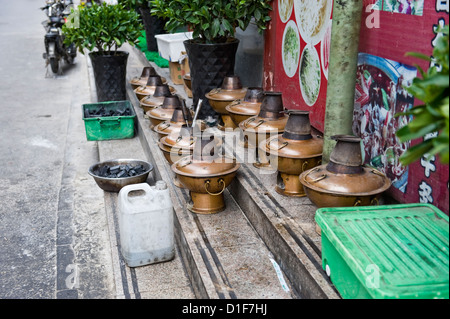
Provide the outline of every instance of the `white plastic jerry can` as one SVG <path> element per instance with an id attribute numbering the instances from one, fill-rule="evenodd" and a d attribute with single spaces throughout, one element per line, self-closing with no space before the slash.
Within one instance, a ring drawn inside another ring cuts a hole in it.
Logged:
<path id="1" fill-rule="evenodd" d="M 174 224 L 173 207 L 168 187 L 164 181 L 158 181 L 154 187 L 146 183 L 133 184 L 123 187 L 118 194 L 118 212 L 121 252 L 128 266 L 133 267 L 141 266 L 166 261 L 173 259 L 175 255 L 174 238 Z"/>

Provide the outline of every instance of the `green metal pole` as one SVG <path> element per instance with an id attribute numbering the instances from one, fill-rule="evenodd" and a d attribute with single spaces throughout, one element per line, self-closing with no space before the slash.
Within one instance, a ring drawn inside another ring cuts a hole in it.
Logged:
<path id="1" fill-rule="evenodd" d="M 324 145 L 322 162 L 327 163 L 334 148 L 336 142 L 330 139 L 331 136 L 339 134 L 352 134 L 352 125 L 354 104 L 358 51 L 363 4 L 363 0 L 334 0 L 333 19 L 332 26 L 329 73 L 324 128 Z"/>

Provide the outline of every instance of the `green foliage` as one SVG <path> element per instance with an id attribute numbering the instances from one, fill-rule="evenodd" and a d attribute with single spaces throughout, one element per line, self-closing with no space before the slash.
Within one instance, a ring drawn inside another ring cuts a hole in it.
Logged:
<path id="1" fill-rule="evenodd" d="M 247 28 L 253 16 L 253 18 L 260 31 L 266 29 L 267 23 L 270 19 L 269 13 L 271 9 L 271 0 L 173 0 L 169 1 L 165 0 L 152 0 L 150 3 L 151 13 L 157 16 L 168 20 L 165 27 L 167 31 L 172 32 L 179 28 L 187 25 L 191 27 L 193 31 L 193 37 L 199 41 L 206 43 L 218 43 L 227 41 L 230 37 L 234 37 L 236 28 L 239 27 L 243 30 Z"/>
<path id="2" fill-rule="evenodd" d="M 118 0 L 118 4 L 120 4 L 129 10 L 134 10 L 140 7 L 147 7 L 148 9 L 148 1 L 146 0 Z"/>
<path id="3" fill-rule="evenodd" d="M 64 25 L 62 30 L 65 36 L 65 44 L 74 43 L 81 53 L 83 53 L 83 49 L 87 49 L 91 51 L 95 49 L 102 54 L 108 54 L 115 53 L 122 44 L 127 43 L 133 45 L 137 44 L 141 33 L 142 26 L 139 20 L 138 14 L 134 11 L 125 9 L 122 5 L 109 5 L 104 2 L 101 6 L 95 4 L 91 7 L 80 7 L 75 11 L 73 10 L 68 24 Z"/>
<path id="4" fill-rule="evenodd" d="M 396 116 L 405 115 L 412 116 L 413 120 L 397 131 L 397 135 L 402 142 L 425 137 L 427 134 L 439 132 L 437 136 L 425 139 L 420 143 L 407 150 L 400 159 L 405 166 L 425 156 L 429 157 L 438 154 L 442 163 L 449 164 L 449 27 L 447 26 L 437 31 L 437 33 L 442 32 L 442 36 L 437 39 L 432 58 L 419 53 L 409 53 L 407 55 L 434 62 L 434 66 L 430 67 L 428 72 L 424 72 L 419 66 L 417 66 L 422 77 L 415 78 L 411 86 L 406 88 L 408 92 L 418 99 L 424 102 L 424 104 L 413 108 L 407 112 L 399 114 Z"/>

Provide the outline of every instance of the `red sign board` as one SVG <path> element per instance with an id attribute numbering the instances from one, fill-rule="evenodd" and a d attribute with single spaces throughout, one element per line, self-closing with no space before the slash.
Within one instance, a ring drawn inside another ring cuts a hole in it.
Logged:
<path id="1" fill-rule="evenodd" d="M 431 56 L 435 40 L 439 35 L 434 32 L 439 25 L 447 25 L 449 21 L 449 0 L 363 0 L 360 40 L 353 126 L 353 133 L 363 139 L 365 163 L 374 166 L 387 175 L 393 183 L 389 193 L 400 202 L 421 202 L 432 203 L 448 214 L 449 208 L 449 174 L 448 165 L 442 165 L 437 157 L 427 161 L 423 159 L 404 168 L 398 159 L 406 149 L 419 142 L 407 143 L 400 143 L 395 134 L 396 130 L 412 119 L 405 117 L 395 117 L 396 113 L 401 112 L 420 103 L 407 93 L 403 86 L 408 84 L 418 75 L 416 64 L 425 70 L 429 68 L 428 62 L 405 56 L 405 52 L 419 52 Z M 282 91 L 285 108 L 310 111 L 311 125 L 323 133 L 326 104 L 327 83 L 333 0 L 274 0 L 273 4 L 272 21 L 266 33 L 264 84 L 265 90 Z"/>

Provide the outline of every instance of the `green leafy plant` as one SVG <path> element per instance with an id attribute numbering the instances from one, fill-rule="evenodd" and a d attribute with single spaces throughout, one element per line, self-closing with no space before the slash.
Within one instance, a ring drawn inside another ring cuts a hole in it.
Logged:
<path id="1" fill-rule="evenodd" d="M 405 115 L 413 117 L 412 121 L 405 126 L 399 129 L 396 133 L 402 143 L 404 142 L 419 138 L 425 138 L 422 142 L 410 148 L 400 157 L 400 161 L 405 165 L 409 164 L 419 159 L 424 156 L 429 157 L 438 154 L 442 163 L 449 164 L 449 26 L 444 27 L 435 32 L 443 34 L 437 38 L 435 47 L 433 51 L 433 58 L 419 53 L 408 53 L 407 55 L 415 57 L 432 62 L 434 65 L 429 68 L 427 72 L 417 66 L 421 76 L 414 79 L 412 85 L 405 89 L 416 98 L 422 101 L 424 104 L 414 107 L 406 112 L 397 114 L 396 116 Z"/>
<path id="2" fill-rule="evenodd" d="M 93 7 L 79 7 L 76 11 L 72 11 L 70 23 L 63 26 L 62 30 L 65 36 L 65 43 L 69 44 L 73 42 L 82 54 L 84 49 L 92 50 L 96 49 L 101 54 L 116 54 L 117 50 L 122 44 L 127 43 L 134 45 L 138 44 L 138 39 L 141 35 L 142 26 L 137 13 L 131 10 L 127 10 L 120 4 L 114 5 L 110 5 L 103 3 L 100 5 L 93 4 Z"/>
<path id="3" fill-rule="evenodd" d="M 167 19 L 166 30 L 171 32 L 185 26 L 189 26 L 193 32 L 193 38 L 197 41 L 203 43 L 220 43 L 225 42 L 230 38 L 234 37 L 236 28 L 246 29 L 253 18 L 259 30 L 264 30 L 270 18 L 269 13 L 271 9 L 271 0 L 173 0 L 169 1 L 165 0 L 151 0 L 150 5 L 151 13 L 161 18 Z"/>

